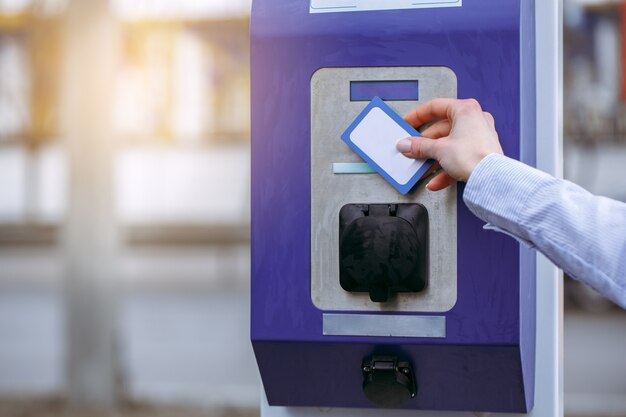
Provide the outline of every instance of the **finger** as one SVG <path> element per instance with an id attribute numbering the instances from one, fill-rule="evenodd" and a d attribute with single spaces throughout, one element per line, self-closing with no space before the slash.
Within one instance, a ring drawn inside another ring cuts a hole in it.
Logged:
<path id="1" fill-rule="evenodd" d="M 453 105 L 458 100 L 452 99 L 434 99 L 411 111 L 404 116 L 405 120 L 414 127 L 418 127 L 424 124 L 437 119 L 446 119 L 448 114 L 448 108 Z"/>
<path id="2" fill-rule="evenodd" d="M 426 186 L 428 190 L 433 191 L 439 191 L 444 189 L 453 184 L 457 181 L 444 171 L 436 176 L 431 180 L 429 182 Z"/>
<path id="3" fill-rule="evenodd" d="M 399 141 L 396 146 L 399 151 L 408 157 L 416 159 L 433 159 L 438 160 L 437 156 L 439 147 L 438 140 L 430 139 L 422 137 L 408 137 L 410 138 L 405 138 Z"/>
<path id="4" fill-rule="evenodd" d="M 426 129 L 422 132 L 422 136 L 432 139 L 438 139 L 445 136 L 449 135 L 451 128 L 451 124 L 449 120 L 442 120 L 433 124 Z"/>
<path id="5" fill-rule="evenodd" d="M 438 99 L 434 99 L 415 109 L 405 115 L 404 119 L 414 127 L 418 127 L 424 124 L 437 119 L 448 119 L 453 120 L 457 111 L 467 109 L 480 109 L 480 104 L 474 99 L 461 100 L 453 99 L 440 98 Z"/>

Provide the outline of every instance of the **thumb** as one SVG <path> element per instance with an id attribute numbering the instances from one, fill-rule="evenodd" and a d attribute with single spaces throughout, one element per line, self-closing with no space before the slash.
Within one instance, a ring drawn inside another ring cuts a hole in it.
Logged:
<path id="1" fill-rule="evenodd" d="M 401 140 L 396 144 L 396 149 L 405 155 L 405 156 L 416 159 L 437 159 L 436 155 L 438 147 L 437 144 L 437 140 L 430 139 L 422 137 L 409 137 Z"/>

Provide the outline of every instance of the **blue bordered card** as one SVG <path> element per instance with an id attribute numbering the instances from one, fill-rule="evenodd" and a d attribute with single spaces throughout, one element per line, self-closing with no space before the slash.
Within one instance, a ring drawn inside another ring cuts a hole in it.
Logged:
<path id="1" fill-rule="evenodd" d="M 342 140 L 363 159 L 369 163 L 372 167 L 403 195 L 407 194 L 432 165 L 434 160 L 417 160 L 406 157 L 396 149 L 396 145 L 399 140 L 409 136 L 421 136 L 416 130 L 378 97 L 375 97 L 356 118 L 341 136 Z"/>

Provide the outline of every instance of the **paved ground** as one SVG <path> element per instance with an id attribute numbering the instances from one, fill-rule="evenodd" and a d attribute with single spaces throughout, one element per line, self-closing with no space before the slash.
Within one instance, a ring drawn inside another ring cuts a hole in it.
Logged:
<path id="1" fill-rule="evenodd" d="M 199 409 L 176 407 L 158 407 L 129 403 L 121 405 L 117 411 L 104 411 L 81 409 L 72 409 L 66 406 L 60 399 L 46 399 L 35 401 L 30 400 L 0 399 L 0 417 L 149 417 L 258 417 L 260 412 L 256 409 Z"/>

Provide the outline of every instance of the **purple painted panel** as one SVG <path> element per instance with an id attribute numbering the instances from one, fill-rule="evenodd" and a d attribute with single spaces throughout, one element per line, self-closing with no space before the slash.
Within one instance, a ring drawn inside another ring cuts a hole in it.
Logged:
<path id="1" fill-rule="evenodd" d="M 264 376 L 264 387 L 270 405 L 372 408 L 363 394 L 360 383 L 352 383 L 361 380 L 361 360 L 373 354 L 396 355 L 400 357 L 410 357 L 417 384 L 417 396 L 406 403 L 404 409 L 441 409 L 444 403 L 447 410 L 461 410 L 503 412 L 526 412 L 524 397 L 516 394 L 523 391 L 523 386 L 519 351 L 513 346 L 499 346 L 479 347 L 475 346 L 391 345 L 307 343 L 273 343 L 264 342 L 255 344 L 255 351 L 261 372 Z M 283 367 L 277 374 L 276 367 Z"/>
<path id="2" fill-rule="evenodd" d="M 460 187 L 458 217 L 458 303 L 446 315 L 446 335 L 445 339 L 353 337 L 322 336 L 322 312 L 313 306 L 310 297 L 310 76 L 320 67 L 373 66 L 449 66 L 457 74 L 459 97 L 476 97 L 495 118 L 506 155 L 520 159 L 522 116 L 520 34 L 520 0 L 474 0 L 456 8 L 347 13 L 309 14 L 307 0 L 254 0 L 251 26 L 252 102 L 252 291 L 251 336 L 268 396 L 276 404 L 314 405 L 324 392 L 325 405 L 362 406 L 355 396 L 345 396 L 343 392 L 360 388 L 360 374 L 348 370 L 331 375 L 335 390 L 325 390 L 329 379 L 318 372 L 308 375 L 310 389 L 304 395 L 290 382 L 299 352 L 304 356 L 299 365 L 308 369 L 317 362 L 344 360 L 361 361 L 364 352 L 381 345 L 404 350 L 414 362 L 419 349 L 428 349 L 437 367 L 419 366 L 424 378 L 445 385 L 445 376 L 467 392 L 454 398 L 443 388 L 422 404 L 423 408 L 476 410 L 473 398 L 481 398 L 485 411 L 511 410 L 520 412 L 532 406 L 532 395 L 527 397 L 521 379 L 521 346 L 524 342 L 525 379 L 532 380 L 530 361 L 534 361 L 534 339 L 527 334 L 534 325 L 534 303 L 528 283 L 520 293 L 520 270 L 528 270 L 529 256 L 520 265 L 520 248 L 516 242 L 501 234 L 482 230 L 482 223 L 463 206 Z M 488 392 L 491 386 L 511 388 L 505 404 Z M 523 139 L 533 144 L 534 136 Z M 479 369 L 475 374 L 466 370 Z"/>

